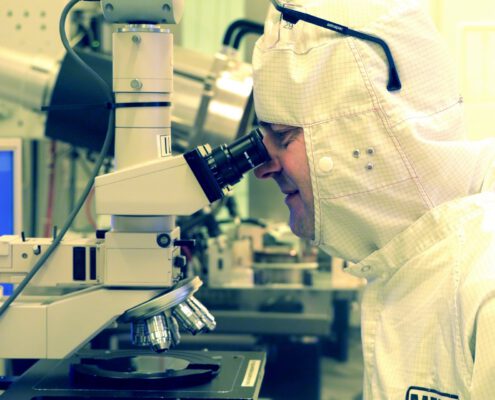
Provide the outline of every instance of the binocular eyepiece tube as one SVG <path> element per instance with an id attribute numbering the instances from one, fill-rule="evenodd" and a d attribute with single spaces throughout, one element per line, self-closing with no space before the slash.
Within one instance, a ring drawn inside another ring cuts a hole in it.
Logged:
<path id="1" fill-rule="evenodd" d="M 263 136 L 260 130 L 256 128 L 248 134 L 241 137 L 229 145 L 224 144 L 212 150 L 209 145 L 200 146 L 184 154 L 184 157 L 210 202 L 220 199 L 229 189 L 229 187 L 239 182 L 243 175 L 247 172 L 255 168 L 270 159 L 269 155 L 263 143 Z"/>

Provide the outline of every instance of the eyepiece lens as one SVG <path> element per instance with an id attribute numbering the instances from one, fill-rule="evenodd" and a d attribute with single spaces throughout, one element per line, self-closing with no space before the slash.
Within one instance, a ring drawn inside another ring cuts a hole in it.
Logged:
<path id="1" fill-rule="evenodd" d="M 185 159 L 210 202 L 214 202 L 224 196 L 227 188 L 239 182 L 243 175 L 247 172 L 270 159 L 269 155 L 263 143 L 263 134 L 257 129 L 255 129 L 248 134 L 238 139 L 229 145 L 222 145 L 212 150 L 207 145 L 196 148 L 184 154 Z"/>
<path id="2" fill-rule="evenodd" d="M 263 143 L 263 136 L 259 129 L 255 129 L 248 134 L 238 139 L 229 145 L 223 145 L 214 149 L 208 156 L 208 164 L 221 188 L 238 183 L 242 176 L 247 172 L 268 160 L 269 156 L 267 151 Z"/>

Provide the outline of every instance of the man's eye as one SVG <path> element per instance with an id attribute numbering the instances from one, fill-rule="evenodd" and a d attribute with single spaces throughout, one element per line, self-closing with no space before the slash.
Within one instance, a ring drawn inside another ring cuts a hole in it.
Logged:
<path id="1" fill-rule="evenodd" d="M 288 146 L 292 143 L 294 139 L 292 138 L 288 138 L 284 140 L 281 143 L 281 147 L 285 148 L 284 149 L 288 148 Z"/>
<path id="2" fill-rule="evenodd" d="M 284 132 L 282 137 L 281 138 L 280 143 L 281 147 L 286 148 L 297 138 L 299 131 L 299 130 L 292 129 L 292 130 Z"/>

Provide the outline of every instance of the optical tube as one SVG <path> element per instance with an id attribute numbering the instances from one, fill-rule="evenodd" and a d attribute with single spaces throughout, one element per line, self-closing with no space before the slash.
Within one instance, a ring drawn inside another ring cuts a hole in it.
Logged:
<path id="1" fill-rule="evenodd" d="M 225 194 L 224 190 L 233 185 L 239 182 L 244 174 L 270 159 L 269 155 L 263 143 L 263 136 L 259 129 L 255 129 L 248 134 L 238 139 L 229 145 L 224 144 L 212 150 L 207 146 L 201 146 L 189 152 L 184 154 L 184 156 L 195 176 L 203 189 L 210 202 L 218 200 Z"/>
<path id="2" fill-rule="evenodd" d="M 207 156 L 207 160 L 209 167 L 213 173 L 219 186 L 223 188 L 229 185 L 233 185 L 239 182 L 244 173 L 249 171 L 265 161 L 268 157 L 267 153 L 262 141 L 263 137 L 259 130 L 255 129 L 251 133 L 240 138 L 229 145 L 222 145 L 216 148 Z"/>

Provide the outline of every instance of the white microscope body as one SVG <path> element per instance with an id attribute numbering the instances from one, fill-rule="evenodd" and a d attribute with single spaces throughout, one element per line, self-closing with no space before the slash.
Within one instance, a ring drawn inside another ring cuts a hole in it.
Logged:
<path id="1" fill-rule="evenodd" d="M 178 23 L 183 12 L 183 0 L 101 0 L 104 17 L 111 22 L 123 24 L 113 33 L 113 90 L 115 94 L 115 172 L 98 177 L 95 184 L 97 214 L 112 215 L 112 229 L 99 239 L 64 240 L 19 297 L 0 318 L 0 358 L 24 358 L 57 359 L 71 355 L 107 326 L 119 318 L 133 324 L 133 342 L 139 345 L 150 345 L 156 351 L 162 351 L 179 343 L 178 324 L 193 333 L 208 331 L 215 328 L 214 318 L 192 295 L 202 285 L 198 277 L 179 282 L 185 258 L 180 255 L 180 246 L 189 244 L 180 240 L 180 230 L 175 225 L 175 216 L 191 214 L 223 196 L 243 174 L 268 158 L 258 132 L 234 143 L 232 149 L 223 146 L 212 152 L 208 146 L 201 146 L 183 155 L 173 156 L 171 150 L 171 110 L 173 86 L 173 35 L 159 24 Z M 53 240 L 3 235 L 0 239 L 0 282 L 19 283 Z"/>

